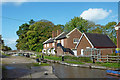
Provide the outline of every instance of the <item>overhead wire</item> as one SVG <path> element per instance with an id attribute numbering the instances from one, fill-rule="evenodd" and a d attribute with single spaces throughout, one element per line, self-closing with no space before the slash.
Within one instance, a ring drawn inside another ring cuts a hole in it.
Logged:
<path id="1" fill-rule="evenodd" d="M 29 22 L 24 20 L 12 18 L 4 16 L 0 16 L 2 18 L 4 18 L 17 21 L 24 22 Z"/>

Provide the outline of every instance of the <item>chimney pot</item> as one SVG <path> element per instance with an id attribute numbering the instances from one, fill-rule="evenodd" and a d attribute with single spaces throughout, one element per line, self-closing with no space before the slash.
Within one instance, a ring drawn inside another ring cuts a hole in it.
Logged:
<path id="1" fill-rule="evenodd" d="M 60 33 L 61 35 L 61 30 L 57 30 L 57 37 Z"/>

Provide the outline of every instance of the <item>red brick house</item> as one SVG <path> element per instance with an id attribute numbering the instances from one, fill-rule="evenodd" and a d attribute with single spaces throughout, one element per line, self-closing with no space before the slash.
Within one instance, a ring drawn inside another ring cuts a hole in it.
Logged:
<path id="1" fill-rule="evenodd" d="M 108 36 L 104 34 L 90 33 L 83 33 L 83 34 L 76 28 L 74 29 L 73 30 L 69 32 L 65 32 L 59 33 L 62 32 L 57 30 L 57 33 L 53 31 L 52 34 L 52 38 L 50 38 L 43 43 L 43 53 L 54 54 L 55 54 L 55 51 L 57 51 L 57 55 L 70 54 L 77 56 L 88 55 L 92 54 L 91 53 L 91 52 L 97 54 L 99 51 L 100 55 L 105 55 L 112 54 L 116 47 L 116 45 L 112 42 Z M 86 53 L 84 53 L 86 49 L 96 50 L 97 51 L 92 51 L 85 54 Z"/>
<path id="2" fill-rule="evenodd" d="M 79 40 L 79 41 L 76 46 L 75 48 L 77 51 L 77 56 L 81 56 L 86 55 L 84 50 L 89 49 L 87 48 L 91 49 L 95 49 L 100 51 L 101 55 L 105 55 L 112 54 L 114 49 L 116 48 L 116 46 L 108 36 L 104 34 L 90 33 L 83 33 Z M 90 51 L 89 54 L 91 55 L 93 54 L 90 54 Z M 88 53 L 87 54 L 88 56 Z"/>
<path id="3" fill-rule="evenodd" d="M 43 52 L 44 53 L 50 53 L 55 54 L 55 49 L 57 51 L 57 55 L 61 55 L 65 53 L 63 52 L 70 53 L 70 50 L 74 49 L 79 40 L 80 36 L 81 38 L 82 33 L 76 28 L 71 31 L 69 32 L 64 32 L 60 33 L 60 31 L 57 31 L 57 36 L 55 32 L 52 32 L 52 38 L 50 38 L 43 43 L 43 49 L 44 47 Z M 61 46 L 58 46 L 59 43 Z"/>
<path id="4" fill-rule="evenodd" d="M 115 27 L 115 29 L 117 33 L 117 48 L 120 48 L 120 21 Z"/>

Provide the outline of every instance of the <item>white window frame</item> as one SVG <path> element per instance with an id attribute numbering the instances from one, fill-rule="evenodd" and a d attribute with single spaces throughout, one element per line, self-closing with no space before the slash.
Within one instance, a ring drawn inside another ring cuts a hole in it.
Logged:
<path id="1" fill-rule="evenodd" d="M 52 46 L 55 46 L 55 43 L 52 43 Z"/>
<path id="2" fill-rule="evenodd" d="M 46 43 L 45 46 L 46 48 Z"/>
<path id="3" fill-rule="evenodd" d="M 73 41 L 73 43 L 77 44 L 79 41 L 79 39 L 78 38 L 74 38 Z M 74 42 L 75 39 L 78 39 L 78 42 Z"/>
<path id="4" fill-rule="evenodd" d="M 49 47 L 49 43 L 48 42 L 47 47 Z"/>
<path id="5" fill-rule="evenodd" d="M 57 40 L 57 43 L 60 43 L 60 40 Z"/>

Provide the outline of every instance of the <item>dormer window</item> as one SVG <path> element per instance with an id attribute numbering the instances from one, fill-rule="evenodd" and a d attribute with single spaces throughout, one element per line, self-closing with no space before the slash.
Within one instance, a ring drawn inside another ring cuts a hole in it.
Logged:
<path id="1" fill-rule="evenodd" d="M 73 41 L 73 43 L 77 44 L 79 41 L 79 39 L 78 38 L 74 38 Z"/>

